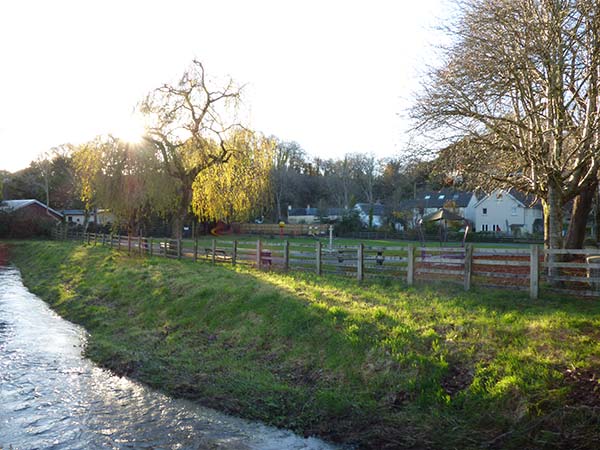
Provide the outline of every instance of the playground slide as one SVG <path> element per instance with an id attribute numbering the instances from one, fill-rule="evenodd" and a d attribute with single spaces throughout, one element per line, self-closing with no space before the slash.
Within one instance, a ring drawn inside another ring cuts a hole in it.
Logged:
<path id="1" fill-rule="evenodd" d="M 216 226 L 211 229 L 210 233 L 216 237 L 217 237 L 228 234 L 232 234 L 233 232 L 233 228 L 229 225 L 221 221 L 218 221 L 216 225 Z"/>

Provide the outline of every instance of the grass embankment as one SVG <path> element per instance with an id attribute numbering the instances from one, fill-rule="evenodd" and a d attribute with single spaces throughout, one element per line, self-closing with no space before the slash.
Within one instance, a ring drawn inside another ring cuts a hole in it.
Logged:
<path id="1" fill-rule="evenodd" d="M 365 448 L 595 448 L 600 440 L 599 375 L 600 371 L 600 302 L 580 299 L 559 299 L 531 302 L 521 293 L 476 290 L 467 294 L 455 288 L 407 288 L 400 284 L 369 283 L 359 286 L 355 281 L 307 274 L 277 274 L 159 258 L 141 259 L 65 242 L 28 242 L 13 244 L 13 260 L 22 270 L 25 283 L 63 316 L 86 327 L 91 334 L 86 354 L 102 365 L 170 393 L 190 398 L 224 411 L 339 442 L 351 442 Z"/>

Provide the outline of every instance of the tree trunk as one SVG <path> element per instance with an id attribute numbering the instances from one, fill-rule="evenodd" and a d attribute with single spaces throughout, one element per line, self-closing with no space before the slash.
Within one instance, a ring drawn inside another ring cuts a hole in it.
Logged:
<path id="1" fill-rule="evenodd" d="M 549 243 L 549 218 L 550 216 L 549 211 L 549 207 L 548 202 L 544 201 L 542 202 L 543 208 L 543 228 L 544 244 L 544 248 L 550 248 Z"/>
<path id="2" fill-rule="evenodd" d="M 595 198 L 595 235 L 594 235 L 596 243 L 597 245 L 600 241 L 600 192 L 596 191 L 594 196 Z"/>
<path id="3" fill-rule="evenodd" d="M 189 190 L 186 186 L 184 182 L 183 185 L 180 196 L 181 203 L 178 209 L 173 218 L 173 225 L 172 234 L 174 239 L 183 239 L 183 227 L 187 219 L 192 197 L 191 184 L 189 182 Z"/>
<path id="4" fill-rule="evenodd" d="M 589 214 L 592 208 L 593 202 L 598 187 L 598 183 L 596 180 L 595 182 L 586 187 L 575 197 L 571 213 L 571 217 L 566 239 L 564 248 L 577 249 L 583 248 L 583 245 L 585 238 L 586 227 Z"/>
<path id="5" fill-rule="evenodd" d="M 550 179 L 548 190 L 547 207 L 544 208 L 545 216 L 547 212 L 548 230 L 548 234 L 545 238 L 548 249 L 561 249 L 563 245 L 562 226 L 563 228 L 562 213 L 562 197 L 560 187 L 555 185 Z M 560 275 L 560 268 L 549 267 L 548 275 L 551 285 L 558 287 L 561 283 L 554 278 Z M 560 255 L 554 254 L 550 254 L 547 260 L 550 264 L 561 261 Z"/>
<path id="6" fill-rule="evenodd" d="M 182 215 L 178 213 L 173 217 L 172 224 L 172 235 L 173 239 L 182 239 L 183 224 L 185 219 Z"/>
<path id="7" fill-rule="evenodd" d="M 278 222 L 284 219 L 282 215 L 281 204 L 281 197 L 282 197 L 280 193 L 276 192 L 275 194 L 276 200 L 276 216 L 277 214 L 276 221 Z"/>

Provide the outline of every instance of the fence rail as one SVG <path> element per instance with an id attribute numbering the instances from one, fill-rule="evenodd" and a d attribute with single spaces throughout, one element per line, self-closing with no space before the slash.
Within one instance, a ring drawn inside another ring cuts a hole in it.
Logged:
<path id="1" fill-rule="evenodd" d="M 213 239 L 209 241 L 201 240 L 188 241 L 91 233 L 58 228 L 53 233 L 53 238 L 59 240 L 75 240 L 88 245 L 101 245 L 134 255 L 203 261 L 215 264 L 247 265 L 266 270 L 273 269 L 311 271 L 319 275 L 325 273 L 336 274 L 355 278 L 359 281 L 375 278 L 402 280 L 411 285 L 417 282 L 443 281 L 463 284 L 465 290 L 469 290 L 473 285 L 528 290 L 532 299 L 539 298 L 540 289 L 581 296 L 600 296 L 600 249 L 572 250 L 559 249 L 545 250 L 535 244 L 526 249 L 488 248 L 474 248 L 471 243 L 463 247 L 417 247 L 413 245 L 382 247 L 361 244 L 350 246 L 323 247 L 320 241 L 310 244 L 285 241 L 274 243 L 246 240 L 242 241 Z"/>
<path id="2" fill-rule="evenodd" d="M 330 225 L 324 224 L 285 224 L 281 228 L 279 224 L 262 224 L 242 223 L 240 224 L 236 224 L 236 227 L 241 234 L 274 235 L 282 234 L 294 236 L 326 234 Z"/>

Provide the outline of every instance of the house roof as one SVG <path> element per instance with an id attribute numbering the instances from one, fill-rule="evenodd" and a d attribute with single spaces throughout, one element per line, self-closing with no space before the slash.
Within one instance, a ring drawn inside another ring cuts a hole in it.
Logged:
<path id="1" fill-rule="evenodd" d="M 520 203 L 522 207 L 542 210 L 542 204 L 540 200 L 535 196 L 530 194 L 526 194 L 516 189 L 512 188 L 508 190 L 501 189 L 497 189 L 480 199 L 475 206 L 476 207 L 482 203 L 485 200 L 489 198 L 493 195 L 497 195 L 499 193 L 504 193 L 512 197 L 516 202 Z"/>
<path id="2" fill-rule="evenodd" d="M 81 209 L 67 209 L 69 210 L 64 210 L 61 212 L 65 215 L 85 215 L 85 211 Z"/>
<path id="3" fill-rule="evenodd" d="M 289 210 L 288 216 L 317 216 L 318 214 L 318 209 L 316 208 L 291 208 L 293 209 Z"/>
<path id="4" fill-rule="evenodd" d="M 347 211 L 343 208 L 324 208 L 321 210 L 317 208 L 292 208 L 289 212 L 288 216 L 318 216 L 320 213 L 326 216 L 341 216 Z"/>
<path id="5" fill-rule="evenodd" d="M 328 208 L 327 211 L 327 215 L 330 216 L 341 216 L 345 214 L 346 213 L 346 209 L 344 208 Z"/>
<path id="6" fill-rule="evenodd" d="M 539 198 L 535 196 L 530 194 L 526 194 L 513 188 L 507 192 L 514 197 L 518 201 L 524 205 L 524 206 L 536 209 L 542 209 L 542 204 Z"/>
<path id="7" fill-rule="evenodd" d="M 421 192 L 416 199 L 405 200 L 400 202 L 399 207 L 400 210 L 419 208 L 443 208 L 447 202 L 451 201 L 455 203 L 457 208 L 458 207 L 466 208 L 474 195 L 474 192 L 464 191 L 457 191 L 450 189 L 443 189 L 439 191 L 429 191 Z"/>
<path id="8" fill-rule="evenodd" d="M 19 199 L 15 200 L 5 200 L 0 203 L 0 210 L 7 211 L 7 212 L 14 211 L 21 209 L 30 205 L 35 204 L 45 209 L 48 208 L 45 204 L 35 199 Z M 53 209 L 48 207 L 49 211 L 58 216 L 62 218 L 63 214 Z"/>

